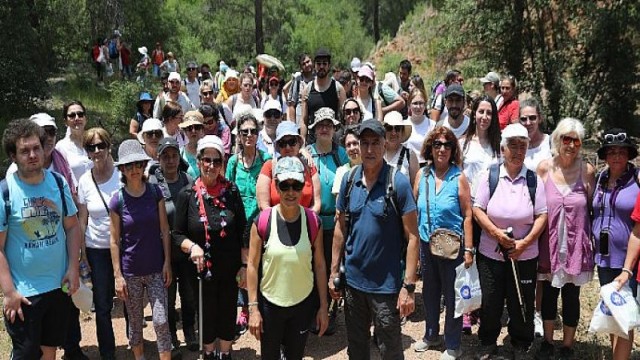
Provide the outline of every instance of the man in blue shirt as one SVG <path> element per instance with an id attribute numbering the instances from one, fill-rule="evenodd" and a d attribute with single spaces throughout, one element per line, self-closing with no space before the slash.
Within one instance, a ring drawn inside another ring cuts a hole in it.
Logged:
<path id="1" fill-rule="evenodd" d="M 349 180 L 352 174 L 345 174 L 336 205 L 339 225 L 335 229 L 329 288 L 334 299 L 341 297 L 339 291 L 335 288 L 334 279 L 339 277 L 339 269 L 344 250 L 346 275 L 345 298 L 345 315 L 347 330 L 349 359 L 369 359 L 369 327 L 373 318 L 378 345 L 383 359 L 404 359 L 401 335 L 400 319 L 412 313 L 415 309 L 414 296 L 416 267 L 418 260 L 418 239 L 416 206 L 408 179 L 398 171 L 393 174 L 393 187 L 396 195 L 387 196 L 387 176 L 394 169 L 384 162 L 383 157 L 385 150 L 385 130 L 379 121 L 371 119 L 360 124 L 360 149 L 363 165 L 355 168 L 351 184 Z M 406 260 L 402 258 L 405 240 L 407 244 Z M 348 212 L 350 225 L 345 219 Z M 402 268 L 402 260 L 407 264 Z"/>
<path id="2" fill-rule="evenodd" d="M 0 199 L 0 286 L 4 294 L 3 305 L 6 327 L 13 344 L 12 359 L 37 359 L 54 360 L 56 355 L 56 347 L 64 344 L 72 305 L 69 295 L 75 292 L 79 285 L 79 263 L 80 229 L 75 207 L 68 184 L 63 177 L 44 168 L 44 130 L 34 122 L 24 119 L 11 122 L 5 130 L 2 141 L 5 152 L 17 166 L 17 172 L 8 176 L 6 186 L 9 192 L 9 203 L 5 205 L 4 194 Z"/>

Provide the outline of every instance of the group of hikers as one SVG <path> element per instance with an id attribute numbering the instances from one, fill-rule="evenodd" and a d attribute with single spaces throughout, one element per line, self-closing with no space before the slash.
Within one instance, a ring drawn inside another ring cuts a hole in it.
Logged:
<path id="1" fill-rule="evenodd" d="M 425 335 L 412 345 L 414 351 L 441 350 L 440 359 L 456 359 L 471 351 L 461 344 L 476 322 L 480 348 L 472 350 L 476 359 L 507 358 L 573 359 L 581 305 L 580 289 L 597 275 L 600 285 L 628 286 L 636 293 L 640 242 L 640 193 L 636 143 L 624 129 L 607 129 L 596 153 L 606 166 L 598 171 L 583 157 L 584 125 L 570 116 L 559 121 L 550 135 L 543 132 L 545 120 L 539 99 L 519 95 L 516 78 L 491 71 L 479 79 L 484 91 L 465 92 L 462 72 L 453 69 L 428 91 L 408 60 L 401 61 L 396 72 L 377 75 L 374 64 L 354 58 L 349 69 L 332 72 L 332 53 L 319 48 L 314 55 L 300 54 L 298 71 L 289 78 L 276 66 L 256 70 L 249 66 L 239 71 L 220 60 L 215 76 L 206 64 L 187 61 L 184 77 L 172 54 L 151 68 L 164 87 L 159 94 L 141 93 L 129 129 L 130 138 L 116 145 L 107 129 L 89 126 L 88 110 L 77 99 L 64 104 L 61 122 L 45 112 L 9 123 L 2 137 L 2 148 L 13 163 L 0 185 L 3 193 L 0 209 L 0 282 L 6 328 L 12 342 L 12 359 L 55 359 L 57 347 L 64 348 L 64 359 L 87 359 L 80 346 L 79 311 L 72 300 L 79 288 L 91 286 L 100 359 L 115 359 L 116 346 L 112 322 L 114 295 L 124 303 L 128 342 L 136 360 L 144 359 L 143 338 L 145 300 L 150 305 L 160 360 L 175 358 L 184 350 L 201 351 L 205 359 L 232 359 L 234 341 L 248 330 L 259 342 L 262 359 L 303 359 L 309 331 L 322 337 L 335 334 L 340 307 L 343 312 L 349 359 L 369 359 L 372 340 L 383 359 L 403 359 L 402 323 L 415 311 L 416 281 L 421 277 Z M 479 310 L 456 316 L 456 267 L 477 268 L 482 300 Z M 613 359 L 629 359 L 633 343 L 632 330 L 625 337 L 611 334 Z M 497 346 L 505 303 L 508 316 L 509 349 Z M 562 298 L 562 341 L 557 349 L 553 342 L 559 294 Z M 540 347 L 532 347 L 536 335 L 543 338 Z M 441 335 L 440 312 L 446 311 Z"/>

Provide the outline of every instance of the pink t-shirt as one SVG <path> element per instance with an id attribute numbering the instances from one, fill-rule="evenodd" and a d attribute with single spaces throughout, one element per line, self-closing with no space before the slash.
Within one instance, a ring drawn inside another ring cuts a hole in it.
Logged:
<path id="1" fill-rule="evenodd" d="M 533 225 L 535 215 L 547 213 L 547 209 L 544 185 L 540 178 L 537 178 L 537 182 L 534 211 L 526 181 L 526 167 L 523 166 L 520 172 L 514 180 L 510 179 L 503 164 L 500 168 L 499 180 L 493 197 L 489 198 L 489 172 L 485 171 L 481 176 L 473 206 L 485 210 L 489 218 L 498 228 L 505 229 L 510 226 L 513 228 L 513 234 L 516 239 L 522 239 L 529 233 Z M 483 255 L 495 260 L 504 261 L 501 253 L 495 251 L 498 242 L 483 231 L 481 235 L 479 250 Z M 538 257 L 538 238 L 528 246 L 517 260 L 528 260 Z"/>

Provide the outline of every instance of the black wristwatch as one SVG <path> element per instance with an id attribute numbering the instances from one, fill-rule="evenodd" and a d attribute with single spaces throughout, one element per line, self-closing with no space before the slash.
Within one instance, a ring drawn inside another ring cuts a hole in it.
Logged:
<path id="1" fill-rule="evenodd" d="M 416 286 L 414 282 L 414 284 L 409 284 L 403 283 L 402 287 L 407 290 L 407 292 L 411 294 L 415 292 L 415 290 Z"/>

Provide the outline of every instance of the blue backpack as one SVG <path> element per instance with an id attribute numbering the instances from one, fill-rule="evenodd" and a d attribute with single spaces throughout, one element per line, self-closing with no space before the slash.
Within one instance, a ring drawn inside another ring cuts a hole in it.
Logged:
<path id="1" fill-rule="evenodd" d="M 115 39 L 110 40 L 108 47 L 110 60 L 111 59 L 117 59 L 119 56 L 119 52 L 118 52 L 116 39 Z"/>

